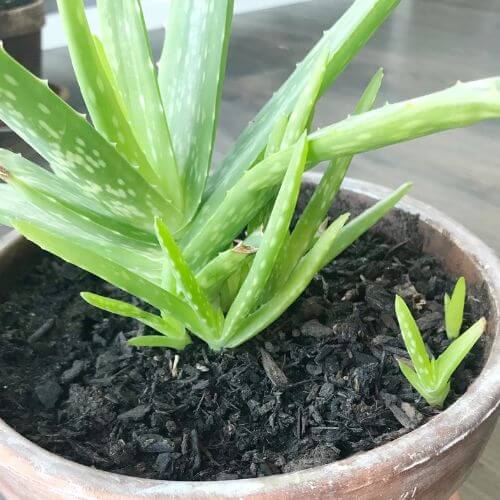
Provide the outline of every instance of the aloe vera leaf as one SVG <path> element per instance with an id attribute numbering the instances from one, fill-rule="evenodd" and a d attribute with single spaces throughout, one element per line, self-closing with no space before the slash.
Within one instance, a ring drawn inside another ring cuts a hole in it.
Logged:
<path id="1" fill-rule="evenodd" d="M 430 387 L 426 385 L 416 373 L 406 360 L 398 359 L 398 364 L 403 374 L 408 381 L 414 388 L 427 402 L 430 406 L 440 407 L 442 406 L 450 390 L 450 384 L 447 383 Z"/>
<path id="2" fill-rule="evenodd" d="M 274 154 L 280 150 L 281 145 L 288 122 L 288 116 L 282 116 L 277 119 L 270 134 L 263 157 L 266 158 Z M 267 222 L 273 206 L 273 201 L 271 201 L 266 204 L 248 224 L 247 231 L 251 233 L 258 230 L 262 227 L 263 228 Z M 273 193 L 272 200 L 275 200 L 275 195 Z"/>
<path id="3" fill-rule="evenodd" d="M 405 183 L 395 190 L 385 198 L 379 201 L 349 222 L 341 231 L 330 251 L 326 256 L 324 261 L 322 267 L 326 265 L 340 254 L 353 243 L 363 234 L 374 225 L 391 210 L 410 189 L 412 185 L 411 183 Z"/>
<path id="4" fill-rule="evenodd" d="M 419 329 L 408 307 L 405 302 L 400 296 L 396 296 L 395 303 L 395 309 L 401 333 L 407 350 L 416 372 L 421 380 L 428 386 L 432 386 L 433 378 L 433 373 L 431 363 Z"/>
<path id="5" fill-rule="evenodd" d="M 113 299 L 92 293 L 88 292 L 82 292 L 81 297 L 88 303 L 93 306 L 108 312 L 122 316 L 135 319 L 158 332 L 163 334 L 164 338 L 169 341 L 169 345 L 162 344 L 163 347 L 169 347 L 177 349 L 182 349 L 192 342 L 184 329 L 180 331 L 176 328 L 176 323 L 166 318 L 165 319 L 157 315 L 145 311 L 124 301 Z"/>
<path id="6" fill-rule="evenodd" d="M 444 310 L 445 314 L 445 324 L 447 337 L 450 339 L 456 339 L 459 335 L 462 324 L 466 294 L 466 283 L 464 277 L 460 277 L 457 281 L 452 294 L 451 297 L 445 296 L 449 298 L 445 302 L 445 306 Z"/>
<path id="7" fill-rule="evenodd" d="M 447 349 L 439 356 L 435 363 L 436 369 L 436 373 L 439 383 L 443 384 L 448 382 L 453 373 L 481 336 L 485 330 L 486 326 L 486 322 L 485 318 L 481 318 L 449 345 Z"/>
<path id="8" fill-rule="evenodd" d="M 199 284 L 195 276 L 189 267 L 174 239 L 168 230 L 167 226 L 159 219 L 156 219 L 155 226 L 157 238 L 168 259 L 170 269 L 175 279 L 175 283 L 185 299 L 196 312 L 205 326 L 205 331 L 209 331 L 212 338 L 218 335 L 222 320 L 222 313 L 214 308 L 210 303 L 208 297 Z"/>
<path id="9" fill-rule="evenodd" d="M 48 88 L 47 84 L 36 78 L 0 48 L 0 118 L 13 130 L 49 162 L 57 175 L 76 185 L 82 194 L 93 199 L 98 197 L 102 203 L 115 217 L 136 227 L 152 230 L 152 222 L 156 214 L 169 214 L 169 219 L 175 227 L 175 222 L 180 216 L 167 201 L 135 171 L 107 140 L 103 137 L 84 119 Z"/>
<path id="10" fill-rule="evenodd" d="M 210 221 L 190 237 L 184 236 L 181 240 L 184 256 L 192 268 L 197 272 L 221 250 L 227 247 L 264 205 L 272 199 L 274 191 L 266 188 L 278 185 L 281 181 L 292 156 L 293 146 L 264 160 L 256 166 L 245 173 L 241 180 L 232 188 L 228 192 L 222 202 L 215 210 Z"/>
<path id="11" fill-rule="evenodd" d="M 406 360 L 399 358 L 397 360 L 400 369 L 403 374 L 408 381 L 420 395 L 426 394 L 430 388 L 423 384 L 419 376 Z"/>
<path id="12" fill-rule="evenodd" d="M 291 272 L 301 257 L 309 248 L 321 223 L 325 219 L 339 189 L 352 160 L 352 155 L 330 162 L 312 196 L 297 223 L 288 241 L 282 250 L 282 256 L 279 260 L 279 265 L 276 270 L 275 287 L 287 280 Z M 371 109 L 379 92 L 383 77 L 383 70 L 379 69 L 369 83 L 363 93 L 354 110 L 355 114 L 363 113 Z"/>
<path id="13" fill-rule="evenodd" d="M 175 339 L 161 335 L 143 335 L 132 338 L 127 341 L 128 344 L 135 347 L 155 347 L 170 348 L 179 350 L 183 350 L 190 342 L 186 343 L 180 342 L 176 339 Z"/>
<path id="14" fill-rule="evenodd" d="M 271 131 L 265 150 L 264 157 L 268 157 L 278 152 L 281 148 L 281 147 L 285 133 L 288 127 L 288 117 L 284 115 L 278 118 L 275 123 Z M 300 134 L 297 135 L 296 140 L 300 137 Z"/>
<path id="15" fill-rule="evenodd" d="M 248 236 L 245 240 L 228 250 L 222 252 L 201 269 L 196 276 L 197 281 L 209 296 L 226 280 L 239 269 L 248 258 L 256 253 L 261 244 L 263 233 L 256 231 Z"/>
<path id="16" fill-rule="evenodd" d="M 144 153 L 172 204 L 182 211 L 184 207 L 182 184 L 160 95 L 148 37 L 139 0 L 99 0 L 97 4 L 103 43 L 128 118 L 137 141 L 142 147 Z M 135 70 L 130 71 L 131 65 Z"/>
<path id="17" fill-rule="evenodd" d="M 229 338 L 241 322 L 253 309 L 259 302 L 260 295 L 272 271 L 281 248 L 288 234 L 289 227 L 295 208 L 300 188 L 302 175 L 307 155 L 307 143 L 305 132 L 295 146 L 295 150 L 290 164 L 277 197 L 259 249 L 256 254 L 249 272 L 227 314 L 224 326 L 223 337 Z"/>
<path id="18" fill-rule="evenodd" d="M 310 148 L 308 158 L 308 166 L 314 166 L 317 162 L 351 155 L 455 127 L 459 127 L 487 119 L 500 117 L 500 77 L 456 85 L 449 89 L 422 97 L 390 105 L 349 118 L 331 126 L 322 129 L 309 135 Z M 216 193 L 201 209 L 192 223 L 183 233 L 183 239 L 188 239 L 201 227 L 205 228 L 211 224 L 211 217 L 226 195 L 226 190 Z M 273 161 L 275 169 L 262 173 L 263 177 L 270 176 L 267 180 L 270 187 L 275 183 L 276 176 L 283 175 L 283 163 L 290 152 L 286 149 L 266 159 L 251 169 L 252 171 L 260 166 L 268 166 L 268 162 Z M 282 171 L 278 172 L 277 166 L 282 166 Z M 260 181 L 264 184 L 265 178 Z"/>
<path id="19" fill-rule="evenodd" d="M 227 312 L 233 303 L 243 283 L 248 275 L 254 256 L 252 255 L 251 257 L 243 261 L 242 264 L 237 271 L 232 274 L 224 281 L 220 287 L 218 295 L 219 303 L 222 310 Z M 221 339 L 220 343 L 223 347 L 225 341 Z"/>
<path id="20" fill-rule="evenodd" d="M 6 172 L 6 179 L 13 176 L 32 189 L 50 197 L 57 199 L 61 204 L 83 216 L 87 216 L 93 221 L 109 229 L 114 230 L 131 238 L 151 242 L 155 241 L 151 234 L 117 220 L 113 216 L 97 199 L 93 199 L 83 195 L 73 184 L 34 164 L 20 155 L 0 148 L 0 164 Z M 30 211 L 34 209 L 34 205 L 26 204 L 26 206 L 19 209 L 14 215 L 22 219 L 31 218 Z M 0 207 L 0 212 L 5 208 Z M 45 216 L 42 216 L 42 223 Z M 8 204 L 5 209 L 9 209 Z"/>
<path id="21" fill-rule="evenodd" d="M 457 84 L 447 89 L 424 96 L 384 106 L 375 110 L 352 117 L 322 129 L 310 135 L 310 154 L 308 160 L 313 163 L 334 157 L 354 154 L 379 148 L 389 145 L 454 128 L 466 126 L 484 120 L 500 117 L 500 77 Z"/>
<path id="22" fill-rule="evenodd" d="M 328 227 L 312 248 L 301 260 L 286 283 L 265 303 L 243 321 L 236 335 L 229 339 L 226 346 L 230 348 L 240 345 L 259 333 L 276 319 L 296 300 L 309 284 L 315 275 L 321 268 L 324 260 L 344 224 L 348 220 L 349 214 L 343 214 Z"/>
<path id="23" fill-rule="evenodd" d="M 216 131 L 230 35 L 234 0 L 208 0 L 201 2 L 194 0 L 182 0 L 169 3 L 164 45 L 159 64 L 158 81 L 163 104 L 171 132 L 171 139 L 182 178 L 186 197 L 186 216 L 189 220 L 198 208 L 209 170 Z"/>
<path id="24" fill-rule="evenodd" d="M 307 81 L 295 104 L 288 120 L 287 126 L 279 149 L 283 149 L 292 145 L 296 142 L 307 127 L 312 117 L 315 105 L 319 95 L 325 75 L 326 68 L 329 57 L 329 51 L 325 49 L 319 56 L 312 67 Z"/>
<path id="25" fill-rule="evenodd" d="M 13 226 L 28 239 L 32 241 L 43 249 L 91 273 L 146 302 L 160 310 L 169 312 L 172 318 L 182 323 L 193 332 L 205 332 L 205 326 L 199 319 L 194 310 L 186 303 L 138 274 L 115 262 L 96 253 L 92 245 L 85 245 L 70 238 L 58 236 L 29 222 L 13 220 Z"/>
<path id="26" fill-rule="evenodd" d="M 119 96 L 115 90 L 114 84 L 104 55 L 96 45 L 96 39 L 91 32 L 85 14 L 83 0 L 58 0 L 58 7 L 65 30 L 72 62 L 83 97 L 95 128 L 111 142 L 116 144 L 117 150 L 127 159 L 129 163 L 138 167 L 138 171 L 152 186 L 159 187 L 158 179 L 148 162 L 134 136 L 126 116 L 123 111 Z"/>
<path id="27" fill-rule="evenodd" d="M 38 217 L 41 221 L 43 218 L 43 212 L 37 211 L 35 207 L 31 207 L 29 203 L 17 194 L 12 187 L 2 183 L 0 183 L 0 223 L 8 226 L 12 226 L 11 219 L 21 212 L 27 213 L 31 220 L 36 222 Z"/>
<path id="28" fill-rule="evenodd" d="M 204 199 L 211 197 L 210 203 L 205 206 L 205 215 L 209 215 L 226 191 L 236 183 L 246 169 L 250 167 L 264 147 L 276 117 L 290 113 L 308 80 L 312 68 L 326 50 L 330 54 L 322 90 L 328 87 L 340 74 L 356 54 L 365 44 L 398 4 L 400 0 L 356 0 L 331 29 L 325 32 L 322 38 L 297 67 L 293 73 L 250 123 L 241 135 L 221 165 L 209 179 Z"/>
<path id="29" fill-rule="evenodd" d="M 46 195 L 25 184 L 14 176 L 10 175 L 9 182 L 17 191 L 24 198 L 29 202 L 27 207 L 23 207 L 21 211 L 12 215 L 12 220 L 30 220 L 41 228 L 52 233 L 58 237 L 70 239 L 83 246 L 92 248 L 95 253 L 124 266 L 136 272 L 146 279 L 156 283 L 160 277 L 161 261 L 161 251 L 156 244 L 142 240 L 138 240 L 126 235 L 100 225 L 92 220 L 86 215 L 80 214 L 67 207 L 51 196 Z"/>

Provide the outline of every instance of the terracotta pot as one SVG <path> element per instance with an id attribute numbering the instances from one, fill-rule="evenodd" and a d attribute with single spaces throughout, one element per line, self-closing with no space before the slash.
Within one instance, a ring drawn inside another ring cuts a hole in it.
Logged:
<path id="1" fill-rule="evenodd" d="M 490 314 L 487 333 L 488 359 L 480 375 L 457 402 L 421 427 L 392 442 L 334 463 L 295 473 L 253 479 L 211 482 L 178 482 L 141 479 L 107 473 L 73 463 L 41 449 L 15 432 L 0 420 L 0 492 L 8 499 L 52 500 L 61 499 L 168 499 L 236 498 L 255 499 L 273 498 L 288 499 L 334 498 L 338 499 L 446 499 L 459 487 L 486 444 L 497 420 L 500 397 L 500 263 L 489 248 L 460 225 L 427 205 L 407 198 L 380 223 L 381 230 L 394 232 L 394 228 L 401 227 L 401 211 L 420 215 L 419 227 L 424 239 L 425 251 L 441 259 L 451 273 L 464 275 L 469 283 L 484 283 L 490 300 Z M 37 252 L 33 246 L 16 236 L 11 236 L 0 253 L 0 276 L 5 291 L 7 277 L 22 266 L 28 266 Z M 386 189 L 367 183 L 349 180 L 345 184 L 341 198 L 354 212 L 388 193 Z M 316 183 L 318 176 L 308 175 L 308 180 Z"/>

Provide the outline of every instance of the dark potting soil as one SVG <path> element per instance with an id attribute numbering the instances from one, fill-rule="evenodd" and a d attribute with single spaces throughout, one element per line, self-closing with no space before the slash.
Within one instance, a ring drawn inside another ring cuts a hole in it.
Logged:
<path id="1" fill-rule="evenodd" d="M 403 296 L 413 309 L 430 351 L 438 356 L 448 344 L 443 328 L 443 293 L 450 290 L 454 282 L 435 259 L 422 254 L 414 241 L 393 242 L 372 230 L 318 275 L 300 299 L 267 331 L 240 348 L 219 353 L 212 352 L 202 343 L 197 341 L 180 353 L 171 350 L 130 348 L 124 341 L 143 331 L 136 322 L 104 313 L 85 304 L 79 297 L 79 291 L 89 290 L 124 299 L 126 295 L 84 272 L 49 256 L 40 265 L 20 280 L 0 307 L 0 417 L 29 439 L 47 449 L 72 460 L 104 470 L 143 477 L 179 480 L 198 480 L 242 478 L 292 471 L 335 461 L 399 437 L 425 422 L 435 414 L 401 376 L 394 356 L 406 356 L 392 310 L 395 292 Z M 482 339 L 455 373 L 447 406 L 463 393 L 482 367 L 484 346 Z M 465 326 L 486 313 L 480 290 L 469 290 Z"/>

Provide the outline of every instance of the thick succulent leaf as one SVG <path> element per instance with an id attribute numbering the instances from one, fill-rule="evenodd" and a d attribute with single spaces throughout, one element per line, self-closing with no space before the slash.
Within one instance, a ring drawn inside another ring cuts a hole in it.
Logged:
<path id="1" fill-rule="evenodd" d="M 276 319 L 296 300 L 309 284 L 315 275 L 321 268 L 325 258 L 350 214 L 344 214 L 334 221 L 324 232 L 310 251 L 301 260 L 287 282 L 274 294 L 270 300 L 263 305 L 243 322 L 237 334 L 227 343 L 227 347 L 237 347 L 259 333 Z"/>
<path id="2" fill-rule="evenodd" d="M 288 117 L 284 116 L 278 118 L 270 134 L 269 139 L 264 154 L 264 159 L 276 153 L 280 150 L 283 138 L 288 122 Z M 265 205 L 249 223 L 247 229 L 247 233 L 252 233 L 260 228 L 265 226 L 268 220 L 273 207 L 273 201 L 270 201 Z M 275 200 L 275 196 L 273 193 L 271 200 Z"/>
<path id="3" fill-rule="evenodd" d="M 445 314 L 445 324 L 447 336 L 450 339 L 456 339 L 459 335 L 462 324 L 466 294 L 466 283 L 464 277 L 460 277 L 455 285 L 451 298 L 446 293 L 445 298 L 445 306 L 444 310 Z"/>
<path id="4" fill-rule="evenodd" d="M 190 342 L 186 343 L 179 342 L 175 339 L 161 335 L 143 335 L 129 339 L 127 343 L 132 346 L 137 347 L 154 347 L 171 348 L 179 350 L 183 350 Z"/>
<path id="5" fill-rule="evenodd" d="M 159 182 L 137 142 L 123 110 L 120 98 L 115 89 L 105 56 L 96 45 L 96 41 L 91 32 L 86 18 L 83 0 L 58 0 L 58 6 L 65 29 L 69 49 L 73 65 L 83 97 L 95 128 L 112 143 L 116 143 L 116 148 L 132 165 L 137 166 L 138 172 L 152 185 L 159 188 Z"/>
<path id="6" fill-rule="evenodd" d="M 151 57 L 151 51 L 139 0 L 99 0 L 97 3 L 100 20 L 101 35 L 108 60 L 115 76 L 115 80 L 128 118 L 138 143 L 142 146 L 145 155 L 172 203 L 178 208 L 183 208 L 183 190 L 160 95 L 155 70 Z"/>
<path id="7" fill-rule="evenodd" d="M 406 359 L 398 358 L 397 361 L 400 369 L 403 374 L 408 381 L 420 395 L 424 396 L 427 392 L 429 388 L 423 384 L 419 377 L 408 361 Z"/>
<path id="8" fill-rule="evenodd" d="M 266 283 L 271 274 L 282 246 L 289 234 L 289 227 L 295 208 L 300 188 L 302 175 L 307 155 L 307 140 L 305 132 L 297 143 L 288 169 L 277 197 L 259 249 L 256 254 L 249 272 L 228 312 L 224 326 L 223 337 L 229 338 L 234 334 L 236 329 L 241 322 L 258 304 Z"/>
<path id="9" fill-rule="evenodd" d="M 314 108 L 320 92 L 325 75 L 326 68 L 329 58 L 329 52 L 326 48 L 315 62 L 308 79 L 290 115 L 284 135 L 280 145 L 280 150 L 292 145 L 297 141 L 303 132 L 307 129 L 309 124 L 312 119 Z"/>
<path id="10" fill-rule="evenodd" d="M 135 319 L 162 334 L 169 343 L 167 347 L 171 347 L 177 349 L 182 349 L 191 342 L 189 337 L 184 330 L 179 331 L 177 328 L 177 323 L 168 319 L 145 311 L 133 305 L 120 300 L 113 299 L 88 292 L 82 292 L 81 295 L 84 300 L 93 306 L 111 313 L 126 317 Z"/>
<path id="11" fill-rule="evenodd" d="M 282 257 L 279 261 L 275 279 L 276 287 L 284 283 L 299 260 L 310 247 L 318 230 L 328 213 L 352 160 L 352 155 L 330 162 L 312 196 L 297 223 L 288 241 L 282 250 Z M 364 113 L 372 108 L 379 91 L 383 76 L 383 72 L 380 68 L 369 83 L 355 108 L 354 114 Z"/>
<path id="12" fill-rule="evenodd" d="M 227 247 L 241 232 L 248 223 L 272 198 L 274 194 L 274 188 L 280 184 L 292 157 L 295 148 L 291 147 L 282 152 L 272 155 L 245 173 L 241 180 L 228 192 L 222 202 L 215 210 L 209 222 L 190 235 L 183 236 L 181 243 L 184 248 L 184 256 L 194 270 L 198 271 L 221 250 Z"/>
<path id="13" fill-rule="evenodd" d="M 277 117 L 291 113 L 300 94 L 309 80 L 311 70 L 326 51 L 330 53 L 322 90 L 332 83 L 398 4 L 400 0 L 356 0 L 331 29 L 325 32 L 322 38 L 297 67 L 293 73 L 246 128 L 223 163 L 208 181 L 205 199 L 210 196 L 210 203 L 205 206 L 206 214 L 210 214 L 228 189 L 232 187 L 242 175 L 255 161 L 257 157 L 264 148 L 270 132 Z"/>
<path id="14" fill-rule="evenodd" d="M 481 318 L 455 340 L 448 347 L 438 358 L 435 363 L 436 367 L 436 373 L 439 383 L 443 384 L 448 382 L 453 373 L 481 336 L 485 330 L 486 326 L 486 320 Z"/>
<path id="15" fill-rule="evenodd" d="M 387 105 L 372 111 L 348 118 L 340 122 L 320 130 L 310 135 L 310 148 L 309 162 L 316 162 L 335 157 L 355 154 L 450 129 L 465 126 L 487 119 L 500 118 L 500 78 L 490 78 L 466 83 L 458 83 L 452 87 L 439 92 L 397 103 Z"/>
<path id="16" fill-rule="evenodd" d="M 154 238 L 151 234 L 117 220 L 113 216 L 100 202 L 83 195 L 80 190 L 76 188 L 74 184 L 62 178 L 56 176 L 52 173 L 27 160 L 20 155 L 0 148 L 0 165 L 10 173 L 6 177 L 13 176 L 33 190 L 55 199 L 72 211 L 76 212 L 109 229 L 114 230 L 131 238 L 145 241 L 154 242 Z M 31 212 L 35 208 L 30 204 L 26 204 L 24 208 L 20 207 L 15 215 L 20 219 L 29 220 L 33 218 Z M 70 231 L 70 227 L 67 223 L 68 231 Z M 50 219 L 50 215 L 46 216 Z"/>
<path id="17" fill-rule="evenodd" d="M 174 277 L 177 288 L 183 295 L 185 299 L 197 313 L 205 327 L 202 333 L 209 336 L 214 337 L 218 335 L 221 324 L 221 313 L 212 306 L 206 294 L 200 286 L 195 276 L 186 262 L 177 244 L 165 225 L 160 219 L 156 219 L 155 226 L 157 238 L 168 259 L 168 267 Z"/>
<path id="18" fill-rule="evenodd" d="M 189 220 L 198 207 L 209 170 L 217 125 L 221 93 L 224 79 L 233 10 L 233 0 L 182 0 L 169 3 L 164 45 L 159 64 L 158 78 L 161 96 L 169 125 L 176 158 L 183 181 L 186 200 L 186 216 Z"/>
<path id="19" fill-rule="evenodd" d="M 322 266 L 326 265 L 340 254 L 353 243 L 363 234 L 374 225 L 391 210 L 408 191 L 412 185 L 411 183 L 405 183 L 385 198 L 379 201 L 348 223 L 341 231 L 330 251 L 326 256 Z"/>
<path id="20" fill-rule="evenodd" d="M 99 200 L 116 218 L 135 226 L 152 230 L 152 222 L 156 214 L 168 214 L 171 221 L 176 215 L 172 208 L 137 172 L 91 125 L 48 88 L 47 84 L 36 78 L 7 54 L 4 49 L 0 47 L 0 118 L 49 162 L 57 175 L 75 184 L 84 196 Z"/>
<path id="21" fill-rule="evenodd" d="M 256 253 L 261 244 L 263 235 L 260 231 L 255 231 L 243 241 L 232 248 L 221 253 L 207 264 L 196 276 L 197 281 L 209 296 L 213 295 L 217 291 L 221 284 L 240 269 L 244 262 L 248 260 L 250 256 Z"/>
<path id="22" fill-rule="evenodd" d="M 278 152 L 281 148 L 281 147 L 285 133 L 288 127 L 288 116 L 280 116 L 276 121 L 271 131 L 265 150 L 264 157 L 268 157 Z M 296 140 L 300 137 L 301 133 L 297 135 Z"/>
<path id="23" fill-rule="evenodd" d="M 423 383 L 427 386 L 433 386 L 433 376 L 431 364 L 428 354 L 419 329 L 408 307 L 405 302 L 400 296 L 396 296 L 395 303 L 395 309 L 401 333 L 407 350 L 416 372 Z"/>
<path id="24" fill-rule="evenodd" d="M 51 196 L 46 195 L 11 176 L 9 181 L 21 196 L 29 202 L 28 206 L 12 216 L 17 220 L 31 220 L 40 227 L 59 237 L 74 241 L 75 243 L 92 250 L 96 254 L 122 265 L 154 283 L 161 279 L 162 254 L 157 244 L 134 238 L 113 229 L 107 228 L 92 220 L 86 215 L 77 213 L 61 203 Z M 31 216 L 30 210 L 35 210 L 35 217 Z M 36 214 L 37 210 L 41 215 Z"/>
<path id="25" fill-rule="evenodd" d="M 0 182 L 0 223 L 8 226 L 12 226 L 12 219 L 17 217 L 22 213 L 25 219 L 36 223 L 39 222 L 43 222 L 45 217 L 43 212 L 35 208 L 25 199 L 21 196 L 10 186 Z"/>
<path id="26" fill-rule="evenodd" d="M 26 221 L 13 221 L 15 228 L 28 239 L 32 241 L 45 250 L 97 276 L 123 290 L 141 299 L 160 310 L 169 312 L 174 319 L 184 324 L 194 332 L 204 331 L 204 326 L 199 320 L 197 315 L 191 307 L 183 301 L 138 274 L 115 262 L 96 253 L 90 245 L 86 246 L 70 238 L 57 236 L 46 230 Z"/>

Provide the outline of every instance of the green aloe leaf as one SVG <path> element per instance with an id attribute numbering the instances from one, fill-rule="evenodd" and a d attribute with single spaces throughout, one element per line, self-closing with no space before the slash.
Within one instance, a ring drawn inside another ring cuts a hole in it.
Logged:
<path id="1" fill-rule="evenodd" d="M 326 48 L 324 53 L 320 54 L 310 72 L 309 77 L 289 117 L 282 141 L 281 140 L 280 149 L 286 148 L 294 144 L 308 127 L 313 115 L 314 107 L 319 98 L 319 94 L 325 77 L 326 68 L 329 58 L 329 52 Z"/>
<path id="2" fill-rule="evenodd" d="M 208 297 L 199 284 L 195 276 L 186 262 L 180 250 L 165 224 L 160 219 L 156 219 L 155 224 L 157 238 L 168 259 L 168 267 L 175 279 L 175 284 L 186 300 L 196 312 L 205 326 L 203 333 L 213 338 L 218 335 L 222 320 L 222 313 L 214 308 L 210 303 Z"/>
<path id="3" fill-rule="evenodd" d="M 276 271 L 275 282 L 277 286 L 285 282 L 299 260 L 310 247 L 319 228 L 328 213 L 352 160 L 352 155 L 330 162 L 312 196 L 297 223 L 289 239 L 282 250 L 282 256 L 279 260 L 279 265 Z M 383 72 L 380 68 L 369 83 L 355 108 L 354 114 L 364 113 L 372 108 L 379 91 L 383 77 Z"/>
<path id="4" fill-rule="evenodd" d="M 165 111 L 171 131 L 171 136 L 178 164 L 183 180 L 186 198 L 186 216 L 189 220 L 199 205 L 209 170 L 216 131 L 230 35 L 233 9 L 233 0 L 208 0 L 201 2 L 194 0 L 184 0 L 169 2 L 165 39 L 162 53 L 159 63 L 158 81 Z"/>
<path id="5" fill-rule="evenodd" d="M 180 342 L 175 339 L 161 335 L 143 335 L 129 339 L 127 343 L 132 346 L 137 347 L 153 347 L 170 348 L 179 350 L 183 350 L 190 342 L 186 343 Z"/>
<path id="6" fill-rule="evenodd" d="M 427 386 L 433 385 L 433 372 L 431 362 L 428 356 L 426 348 L 419 329 L 408 307 L 404 301 L 400 296 L 396 296 L 395 303 L 395 310 L 401 332 L 406 348 L 417 374 L 421 381 Z"/>
<path id="7" fill-rule="evenodd" d="M 196 276 L 197 281 L 209 296 L 213 295 L 219 288 L 221 284 L 242 267 L 244 262 L 248 260 L 250 256 L 256 253 L 262 242 L 263 233 L 256 231 L 239 244 L 221 253 L 207 264 Z"/>
<path id="8" fill-rule="evenodd" d="M 236 335 L 228 341 L 227 347 L 237 347 L 259 333 L 276 319 L 296 300 L 309 284 L 317 272 L 323 267 L 323 263 L 331 248 L 350 214 L 344 214 L 337 219 L 325 230 L 311 250 L 303 257 L 286 283 L 278 290 L 274 294 L 270 300 L 264 304 L 246 319 L 243 322 Z"/>
<path id="9" fill-rule="evenodd" d="M 14 227 L 28 239 L 32 241 L 43 249 L 99 277 L 125 291 L 141 299 L 162 311 L 168 311 L 172 318 L 184 324 L 191 330 L 196 333 L 205 331 L 205 325 L 201 322 L 193 309 L 183 301 L 138 274 L 115 262 L 96 253 L 91 245 L 87 246 L 70 238 L 57 236 L 52 233 L 29 222 L 23 221 L 14 221 Z"/>
<path id="10" fill-rule="evenodd" d="M 284 116 L 278 118 L 270 134 L 269 139 L 264 154 L 264 159 L 276 153 L 280 150 L 282 141 L 288 124 L 288 117 Z M 271 201 L 266 204 L 249 223 L 247 229 L 248 233 L 252 233 L 264 227 L 266 224 L 273 207 L 273 201 L 275 197 L 274 193 L 271 197 Z"/>
<path id="11" fill-rule="evenodd" d="M 450 339 L 456 339 L 459 335 L 463 320 L 463 316 L 466 296 L 466 283 L 464 277 L 460 277 L 455 286 L 451 298 L 445 293 L 445 306 L 444 310 L 445 314 L 445 324 L 447 336 Z"/>
<path id="12" fill-rule="evenodd" d="M 259 249 L 256 254 L 249 272 L 229 310 L 225 320 L 223 337 L 228 338 L 232 336 L 240 323 L 253 309 L 257 305 L 262 291 L 273 269 L 282 246 L 289 233 L 288 229 L 294 212 L 300 188 L 302 175 L 307 155 L 307 143 L 305 132 L 297 143 L 292 159 L 277 197 Z"/>
<path id="13" fill-rule="evenodd" d="M 271 131 L 265 150 L 264 157 L 268 157 L 278 152 L 281 148 L 281 147 L 285 133 L 288 128 L 288 116 L 280 116 L 276 121 Z M 299 133 L 295 140 L 296 140 L 300 137 L 300 133 Z"/>
<path id="14" fill-rule="evenodd" d="M 341 231 L 330 251 L 326 256 L 322 266 L 327 264 L 340 254 L 353 243 L 363 234 L 372 227 L 393 208 L 410 189 L 412 185 L 411 183 L 405 183 L 398 188 L 385 198 L 379 201 L 349 222 Z"/>
<path id="15" fill-rule="evenodd" d="M 466 83 L 460 83 L 439 92 L 397 103 L 386 105 L 378 109 L 352 117 L 320 130 L 310 135 L 310 154 L 308 160 L 313 163 L 339 156 L 351 155 L 450 129 L 469 125 L 482 120 L 500 117 L 500 78 L 490 78 Z"/>
<path id="16" fill-rule="evenodd" d="M 151 50 L 139 0 L 99 0 L 97 4 L 102 38 L 107 57 L 111 66 L 123 105 L 137 141 L 142 147 L 145 155 L 169 197 L 169 201 L 176 207 L 183 210 L 184 206 L 182 185 L 160 94 L 154 65 L 151 58 Z"/>
<path id="17" fill-rule="evenodd" d="M 163 343 L 161 347 L 168 347 L 176 349 L 182 349 L 192 341 L 183 329 L 179 331 L 177 327 L 177 323 L 166 318 L 147 312 L 137 307 L 123 301 L 113 299 L 88 292 L 82 292 L 81 295 L 84 300 L 93 306 L 111 313 L 126 317 L 135 319 L 149 327 L 163 334 L 164 338 L 168 343 Z M 134 338 L 131 343 L 134 345 Z M 144 343 L 143 337 L 138 337 L 142 339 Z M 149 342 L 153 341 L 149 338 Z"/>
<path id="18" fill-rule="evenodd" d="M 272 200 L 274 189 L 281 181 L 291 160 L 294 148 L 290 147 L 284 151 L 269 157 L 245 173 L 241 180 L 231 189 L 227 193 L 221 204 L 216 208 L 209 222 L 189 237 L 184 235 L 181 241 L 181 245 L 184 249 L 184 256 L 194 270 L 198 271 L 221 250 L 225 249 L 241 232 L 248 223 L 266 204 Z"/>
<path id="19" fill-rule="evenodd" d="M 129 163 L 138 167 L 138 172 L 152 185 L 159 188 L 159 181 L 138 144 L 123 110 L 119 95 L 116 91 L 115 84 L 106 59 L 99 41 L 92 35 L 86 18 L 83 0 L 58 0 L 58 7 L 65 30 L 72 62 L 80 88 L 94 125 L 97 130 L 112 143 L 116 143 L 116 148 L 127 159 Z"/>
<path id="20" fill-rule="evenodd" d="M 209 214 L 220 201 L 220 197 L 237 182 L 241 176 L 255 161 L 264 148 L 274 122 L 278 116 L 287 115 L 292 112 L 298 97 L 309 80 L 311 69 L 327 51 L 330 55 L 322 88 L 322 91 L 335 80 L 356 54 L 366 43 L 398 4 L 400 0 L 356 0 L 331 29 L 325 32 L 322 38 L 297 67 L 290 77 L 266 104 L 255 118 L 247 127 L 221 165 L 209 180 L 205 197 L 213 197 L 205 209 Z"/>
<path id="21" fill-rule="evenodd" d="M 67 207 L 51 196 L 48 196 L 25 184 L 14 176 L 10 175 L 9 182 L 30 204 L 12 216 L 12 221 L 31 220 L 41 228 L 52 233 L 57 237 L 65 238 L 90 249 L 96 254 L 122 265 L 136 272 L 153 283 L 158 282 L 161 277 L 162 254 L 157 244 L 134 238 L 126 234 L 122 234 L 114 229 L 107 228 L 92 220 L 86 215 L 80 214 Z M 35 212 L 35 216 L 31 216 L 31 211 Z"/>
<path id="22" fill-rule="evenodd" d="M 76 185 L 83 195 L 92 198 L 98 197 L 101 202 L 116 218 L 134 226 L 152 230 L 152 222 L 156 214 L 169 214 L 169 220 L 175 221 L 180 217 L 170 204 L 165 201 L 128 163 L 105 138 L 100 135 L 82 116 L 77 113 L 48 88 L 47 84 L 36 78 L 7 54 L 4 49 L 0 47 L 0 118 L 49 162 L 57 175 Z"/>
<path id="23" fill-rule="evenodd" d="M 20 213 L 25 213 L 31 221 L 36 222 L 39 220 L 43 220 L 44 214 L 33 207 L 24 199 L 17 194 L 12 187 L 6 184 L 0 183 L 0 223 L 8 226 L 12 226 L 12 218 L 14 218 Z"/>
<path id="24" fill-rule="evenodd" d="M 94 222 L 110 230 L 114 230 L 130 238 L 151 243 L 155 241 L 151 234 L 117 220 L 100 202 L 98 197 L 83 195 L 79 189 L 72 183 L 65 180 L 29 161 L 20 155 L 0 148 L 0 165 L 4 165 L 4 171 L 8 172 L 5 179 L 13 181 L 17 179 L 22 183 L 18 188 L 29 185 L 29 189 L 42 194 L 49 199 L 53 198 L 73 212 L 79 213 L 83 218 L 88 217 Z M 36 208 L 31 204 L 26 204 L 25 208 L 20 208 L 14 215 L 21 219 L 32 219 L 30 212 Z M 50 214 L 39 216 L 43 225 L 46 219 L 51 219 Z M 67 224 L 68 230 L 68 235 L 71 234 L 71 226 Z"/>
<path id="25" fill-rule="evenodd" d="M 484 332 L 486 327 L 486 322 L 485 318 L 481 318 L 449 345 L 447 349 L 440 355 L 436 361 L 436 371 L 439 382 L 444 384 L 449 381 L 450 377 Z"/>

